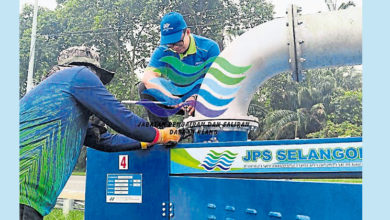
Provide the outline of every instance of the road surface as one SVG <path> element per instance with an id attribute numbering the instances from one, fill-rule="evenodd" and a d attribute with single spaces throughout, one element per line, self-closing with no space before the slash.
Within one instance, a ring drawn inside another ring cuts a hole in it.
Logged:
<path id="1" fill-rule="evenodd" d="M 63 198 L 79 200 L 85 200 L 85 190 L 86 176 L 75 176 L 71 175 L 69 179 L 60 195 L 59 194 L 59 198 Z"/>

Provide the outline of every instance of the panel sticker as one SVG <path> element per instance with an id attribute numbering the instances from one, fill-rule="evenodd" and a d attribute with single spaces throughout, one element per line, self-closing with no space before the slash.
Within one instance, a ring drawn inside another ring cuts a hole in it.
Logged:
<path id="1" fill-rule="evenodd" d="M 171 173 L 175 174 L 182 173 L 257 173 L 284 172 L 362 172 L 362 142 L 352 142 L 350 143 L 322 143 L 267 145 L 257 146 L 223 147 L 185 148 L 177 148 L 171 150 Z"/>
<path id="2" fill-rule="evenodd" d="M 142 174 L 107 174 L 106 198 L 106 203 L 142 203 Z"/>

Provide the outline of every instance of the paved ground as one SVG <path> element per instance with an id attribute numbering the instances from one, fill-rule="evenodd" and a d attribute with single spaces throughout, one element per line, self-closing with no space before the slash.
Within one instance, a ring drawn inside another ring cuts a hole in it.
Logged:
<path id="1" fill-rule="evenodd" d="M 81 200 L 85 200 L 85 189 L 86 177 L 84 176 L 74 176 L 72 175 L 69 179 L 59 197 L 59 198 L 63 198 Z"/>

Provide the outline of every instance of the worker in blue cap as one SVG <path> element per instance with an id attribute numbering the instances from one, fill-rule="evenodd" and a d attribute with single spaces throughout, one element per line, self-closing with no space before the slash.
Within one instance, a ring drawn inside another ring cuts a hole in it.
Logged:
<path id="1" fill-rule="evenodd" d="M 142 93 L 147 89 L 157 89 L 166 95 L 171 98 L 180 98 L 170 93 L 156 84 L 151 82 L 155 77 L 161 77 L 161 68 L 173 68 L 168 64 L 160 61 L 161 57 L 173 56 L 179 59 L 185 64 L 192 65 L 198 65 L 202 64 L 210 58 L 219 55 L 220 49 L 217 43 L 210 39 L 200 36 L 191 33 L 182 15 L 176 12 L 171 12 L 163 16 L 160 25 L 160 29 L 161 35 L 160 44 L 154 51 L 147 67 L 144 72 L 142 80 L 138 87 L 141 99 L 156 100 L 155 97 Z M 168 118 L 160 115 L 155 115 L 147 109 L 149 119 L 152 124 L 165 124 L 169 123 Z M 192 115 L 195 109 L 194 106 L 189 106 L 185 109 L 189 115 Z M 194 94 L 185 100 L 185 102 L 196 100 L 197 94 Z M 184 114 L 183 110 L 180 114 Z M 210 67 L 206 65 L 205 68 Z"/>

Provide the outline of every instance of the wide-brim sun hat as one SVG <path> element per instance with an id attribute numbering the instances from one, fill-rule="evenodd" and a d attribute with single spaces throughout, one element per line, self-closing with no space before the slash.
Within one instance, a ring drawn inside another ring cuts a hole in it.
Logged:
<path id="1" fill-rule="evenodd" d="M 79 46 L 74 46 L 61 51 L 59 56 L 57 60 L 59 65 L 83 65 L 83 64 L 92 66 L 99 75 L 101 80 L 104 85 L 110 82 L 114 76 L 114 72 L 107 70 L 101 67 L 99 53 L 95 47 Z"/>
<path id="2" fill-rule="evenodd" d="M 163 45 L 174 43 L 175 43 L 181 40 L 183 32 L 184 29 L 188 27 L 183 17 L 180 13 L 175 12 L 171 12 L 165 15 L 164 15 L 161 21 L 160 25 L 160 29 L 161 35 L 160 44 Z"/>

